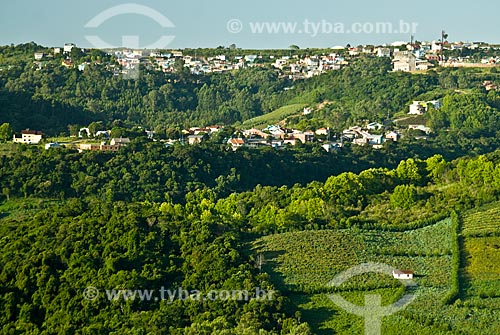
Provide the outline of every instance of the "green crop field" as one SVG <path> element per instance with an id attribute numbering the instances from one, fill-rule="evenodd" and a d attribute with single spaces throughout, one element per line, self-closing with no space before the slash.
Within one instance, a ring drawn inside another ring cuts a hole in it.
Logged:
<path id="1" fill-rule="evenodd" d="M 357 230 L 329 231 L 311 231 L 287 233 L 263 237 L 254 244 L 255 251 L 263 254 L 266 261 L 263 270 L 269 272 L 281 289 L 290 293 L 291 300 L 301 309 L 304 320 L 310 322 L 317 334 L 362 334 L 363 320 L 342 310 L 331 301 L 323 291 L 331 289 L 328 284 L 337 274 L 361 263 L 370 262 L 383 263 L 401 269 L 410 269 L 415 271 L 417 287 L 416 291 L 417 298 L 405 311 L 387 318 L 383 333 L 388 334 L 400 332 L 411 333 L 415 330 L 422 334 L 433 334 L 446 333 L 447 328 L 440 325 L 435 327 L 424 324 L 415 317 L 417 308 L 438 313 L 442 298 L 448 290 L 451 270 L 451 238 L 452 228 L 450 219 L 446 219 L 428 227 L 402 232 L 361 231 Z M 350 301 L 359 305 L 363 304 L 363 297 L 367 292 L 381 294 L 383 306 L 396 301 L 405 293 L 404 288 L 398 281 L 387 275 L 381 274 L 365 274 L 353 277 L 346 285 L 340 286 L 340 294 Z"/>
<path id="2" fill-rule="evenodd" d="M 259 240 L 255 245 L 258 251 L 263 253 L 268 262 L 283 279 L 285 284 L 291 287 L 298 286 L 310 289 L 325 287 L 336 274 L 358 264 L 366 262 L 381 262 L 402 269 L 411 269 L 419 275 L 419 282 L 434 286 L 447 286 L 450 255 L 450 237 L 451 231 L 450 220 L 446 219 L 433 226 L 406 232 L 355 232 L 351 230 L 337 231 L 312 231 L 288 233 L 267 236 Z"/>
<path id="3" fill-rule="evenodd" d="M 464 284 L 465 292 L 468 297 L 492 298 L 496 297 L 500 298 L 500 236 L 498 236 L 500 232 L 500 203 L 497 202 L 467 213 L 463 218 L 464 248 Z"/>
<path id="4" fill-rule="evenodd" d="M 251 127 L 266 126 L 271 124 L 275 124 L 284 119 L 288 117 L 296 114 L 302 111 L 307 105 L 305 104 L 294 104 L 290 105 L 284 106 L 272 112 L 244 121 L 243 125 L 247 127 Z"/>
<path id="5" fill-rule="evenodd" d="M 500 203 L 498 202 L 486 206 L 478 210 L 472 211 L 466 215 L 463 219 L 463 234 L 467 236 L 475 236 L 500 235 Z"/>
<path id="6" fill-rule="evenodd" d="M 262 270 L 270 274 L 272 279 L 290 298 L 292 302 L 301 312 L 302 319 L 310 323 L 315 334 L 364 334 L 364 319 L 346 312 L 332 302 L 328 297 L 332 289 L 327 283 L 341 272 L 364 262 L 384 263 L 397 268 L 414 270 L 417 287 L 410 290 L 416 296 L 415 300 L 403 310 L 383 319 L 382 334 L 477 334 L 476 328 L 499 334 L 500 299 L 489 291 L 481 295 L 477 292 L 481 287 L 472 287 L 467 293 L 475 296 L 462 296 L 452 304 L 444 304 L 443 299 L 450 289 L 452 272 L 451 255 L 452 224 L 451 219 L 445 219 L 433 225 L 418 229 L 401 232 L 347 230 L 339 231 L 311 231 L 287 233 L 263 237 L 254 243 L 254 252 L 263 254 L 265 260 Z M 365 294 L 380 294 L 384 306 L 399 300 L 406 291 L 399 282 L 387 275 L 364 274 L 351 278 L 346 285 L 342 285 L 336 292 L 352 303 L 362 306 Z M 496 238 L 490 237 L 488 241 L 477 240 L 465 242 L 466 250 L 474 255 L 487 251 L 491 258 L 489 262 L 483 256 L 467 267 L 467 271 L 473 271 L 472 277 L 482 272 L 481 267 L 489 267 L 495 271 L 500 267 L 500 248 L 496 250 Z M 500 279 L 500 271 L 495 273 L 495 277 L 480 277 L 482 282 L 495 283 Z M 485 214 L 474 214 L 486 222 L 493 211 L 488 209 Z M 500 293 L 500 287 L 490 286 L 495 289 Z M 490 294 L 491 298 L 483 299 L 486 294 Z M 489 310 L 480 309 L 488 305 Z"/>

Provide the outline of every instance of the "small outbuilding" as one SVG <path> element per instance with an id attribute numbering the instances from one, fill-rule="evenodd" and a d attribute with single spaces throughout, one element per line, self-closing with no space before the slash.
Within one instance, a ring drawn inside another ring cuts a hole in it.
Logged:
<path id="1" fill-rule="evenodd" d="M 392 274 L 395 279 L 413 279 L 414 273 L 413 271 L 409 270 L 399 270 L 395 269 L 397 270 L 393 270 Z"/>

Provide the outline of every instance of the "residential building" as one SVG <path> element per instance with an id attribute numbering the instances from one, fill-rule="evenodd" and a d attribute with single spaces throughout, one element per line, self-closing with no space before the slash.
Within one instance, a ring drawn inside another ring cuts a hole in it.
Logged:
<path id="1" fill-rule="evenodd" d="M 377 56 L 380 57 L 390 57 L 391 55 L 391 49 L 389 48 L 384 47 L 380 47 L 378 48 L 377 49 Z"/>
<path id="2" fill-rule="evenodd" d="M 307 107 L 303 109 L 303 115 L 308 115 L 312 113 L 313 109 L 309 107 Z"/>
<path id="3" fill-rule="evenodd" d="M 381 124 L 377 122 L 372 122 L 367 125 L 366 129 L 371 130 L 379 130 L 383 128 L 383 124 Z"/>
<path id="4" fill-rule="evenodd" d="M 341 143 L 325 143 L 327 144 L 323 144 L 322 147 L 326 152 L 334 152 L 340 150 L 341 146 L 342 147 Z"/>
<path id="5" fill-rule="evenodd" d="M 268 138 L 270 135 L 258 129 L 254 128 L 248 130 L 246 130 L 242 133 L 246 136 L 249 137 L 253 136 L 257 136 L 263 138 Z"/>
<path id="6" fill-rule="evenodd" d="M 293 138 L 300 140 L 302 143 L 311 142 L 313 141 L 315 137 L 314 132 L 310 131 L 305 131 L 307 132 L 294 132 L 292 136 L 293 136 Z"/>
<path id="7" fill-rule="evenodd" d="M 399 51 L 394 53 L 393 67 L 393 71 L 395 72 L 399 71 L 406 72 L 411 72 L 416 70 L 416 58 L 414 54 L 412 52 L 408 51 Z"/>
<path id="8" fill-rule="evenodd" d="M 389 132 L 385 135 L 385 139 L 388 140 L 392 140 L 393 142 L 397 142 L 400 138 L 400 134 L 396 132 L 392 131 L 390 132 Z"/>
<path id="9" fill-rule="evenodd" d="M 431 128 L 428 127 L 424 125 L 409 125 L 408 128 L 411 129 L 415 130 L 419 130 L 426 133 L 427 134 L 431 133 Z"/>
<path id="10" fill-rule="evenodd" d="M 384 136 L 382 135 L 374 135 L 370 134 L 365 138 L 367 139 L 369 144 L 374 145 L 379 145 L 383 144 L 384 140 Z"/>
<path id="11" fill-rule="evenodd" d="M 329 131 L 329 129 L 327 128 L 320 128 L 315 131 L 316 136 L 317 135 L 328 135 Z"/>
<path id="12" fill-rule="evenodd" d="M 115 146 L 115 145 L 120 146 L 125 146 L 131 143 L 129 138 L 112 138 L 110 142 L 110 145 Z"/>
<path id="13" fill-rule="evenodd" d="M 409 107 L 409 113 L 407 114 L 414 115 L 422 115 L 425 113 L 426 109 L 424 105 L 419 101 L 414 101 Z"/>
<path id="14" fill-rule="evenodd" d="M 234 151 L 238 150 L 237 149 L 242 147 L 245 146 L 245 140 L 241 138 L 232 138 L 228 140 L 228 144 L 230 144 L 233 150 Z"/>
<path id="15" fill-rule="evenodd" d="M 108 151 L 115 152 L 119 150 L 122 145 L 116 144 L 115 145 L 107 144 L 104 142 L 99 143 L 101 144 L 89 143 L 83 143 L 79 145 L 79 152 L 86 151 Z"/>
<path id="16" fill-rule="evenodd" d="M 203 140 L 204 135 L 190 135 L 186 138 L 188 138 L 188 144 L 193 145 L 201 143 Z"/>
<path id="17" fill-rule="evenodd" d="M 40 60 L 44 58 L 45 56 L 45 54 L 40 52 L 36 52 L 38 53 L 34 53 L 34 56 L 35 60 Z"/>
<path id="18" fill-rule="evenodd" d="M 72 43 L 67 43 L 63 45 L 65 46 L 64 47 L 63 49 L 64 53 L 70 53 L 75 46 L 76 48 L 76 45 Z"/>
<path id="19" fill-rule="evenodd" d="M 14 134 L 13 141 L 15 143 L 32 144 L 36 144 L 40 143 L 41 140 L 43 135 L 41 131 L 37 131 L 26 129 L 27 130 L 22 130 L 20 138 L 15 135 Z"/>

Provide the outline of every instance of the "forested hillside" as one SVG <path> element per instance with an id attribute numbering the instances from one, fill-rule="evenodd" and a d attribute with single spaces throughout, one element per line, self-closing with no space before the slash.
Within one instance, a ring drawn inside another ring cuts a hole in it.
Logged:
<path id="1" fill-rule="evenodd" d="M 117 63 L 115 57 L 93 49 L 84 54 L 75 47 L 70 56 L 74 64 L 88 63 L 82 72 L 75 66 L 69 69 L 61 65 L 65 56 L 60 54 L 35 64 L 32 53 L 43 51 L 44 47 L 33 44 L 0 47 L 0 121 L 9 122 L 17 130 L 25 128 L 40 129 L 48 134 L 57 135 L 62 132 L 68 132 L 68 125 L 87 125 L 93 121 L 103 121 L 105 127 L 111 128 L 118 119 L 127 126 L 141 125 L 163 133 L 169 128 L 216 124 L 231 125 L 272 111 L 283 106 L 299 103 L 313 106 L 327 101 L 327 107 L 306 118 L 289 120 L 291 125 L 302 121 L 302 127 L 329 126 L 337 130 L 363 120 L 380 121 L 391 119 L 414 99 L 431 99 L 447 97 L 444 101 L 449 108 L 430 114 L 430 122 L 434 128 L 474 129 L 486 127 L 491 130 L 498 126 L 499 93 L 492 91 L 487 95 L 481 85 L 484 80 L 498 80 L 500 74 L 464 69 L 436 69 L 424 74 L 392 73 L 390 59 L 365 56 L 351 59 L 349 65 L 341 70 L 328 72 L 320 76 L 293 82 L 279 75 L 279 71 L 270 65 L 257 66 L 229 72 L 194 76 L 179 60 L 174 73 L 165 73 L 149 67 L 141 67 L 139 80 L 126 80 L 116 73 Z M 470 110 L 456 110 L 463 103 L 468 104 Z M 474 113 L 480 107 L 482 113 Z"/>

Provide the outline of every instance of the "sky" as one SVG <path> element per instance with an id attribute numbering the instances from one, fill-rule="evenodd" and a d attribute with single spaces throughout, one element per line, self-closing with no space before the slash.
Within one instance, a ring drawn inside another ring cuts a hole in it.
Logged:
<path id="1" fill-rule="evenodd" d="M 441 0 L 400 1 L 388 0 L 256 0 L 246 1 L 212 0 L 208 1 L 198 0 L 181 1 L 165 0 L 87 0 L 83 1 L 59 0 L 20 0 L 12 1 L 2 0 L 0 7 L 0 45 L 17 44 L 33 41 L 44 46 L 61 46 L 65 43 L 74 43 L 82 47 L 123 46 L 144 48 L 151 46 L 168 49 L 228 46 L 232 44 L 244 49 L 261 49 L 286 48 L 290 46 L 327 48 L 335 46 L 374 44 L 389 44 L 396 41 L 409 41 L 411 34 L 418 41 L 430 41 L 439 39 L 441 30 L 445 29 L 450 41 L 482 41 L 500 44 L 500 26 L 497 21 L 497 16 L 500 11 L 500 0 L 489 0 L 463 3 L 459 1 Z"/>

